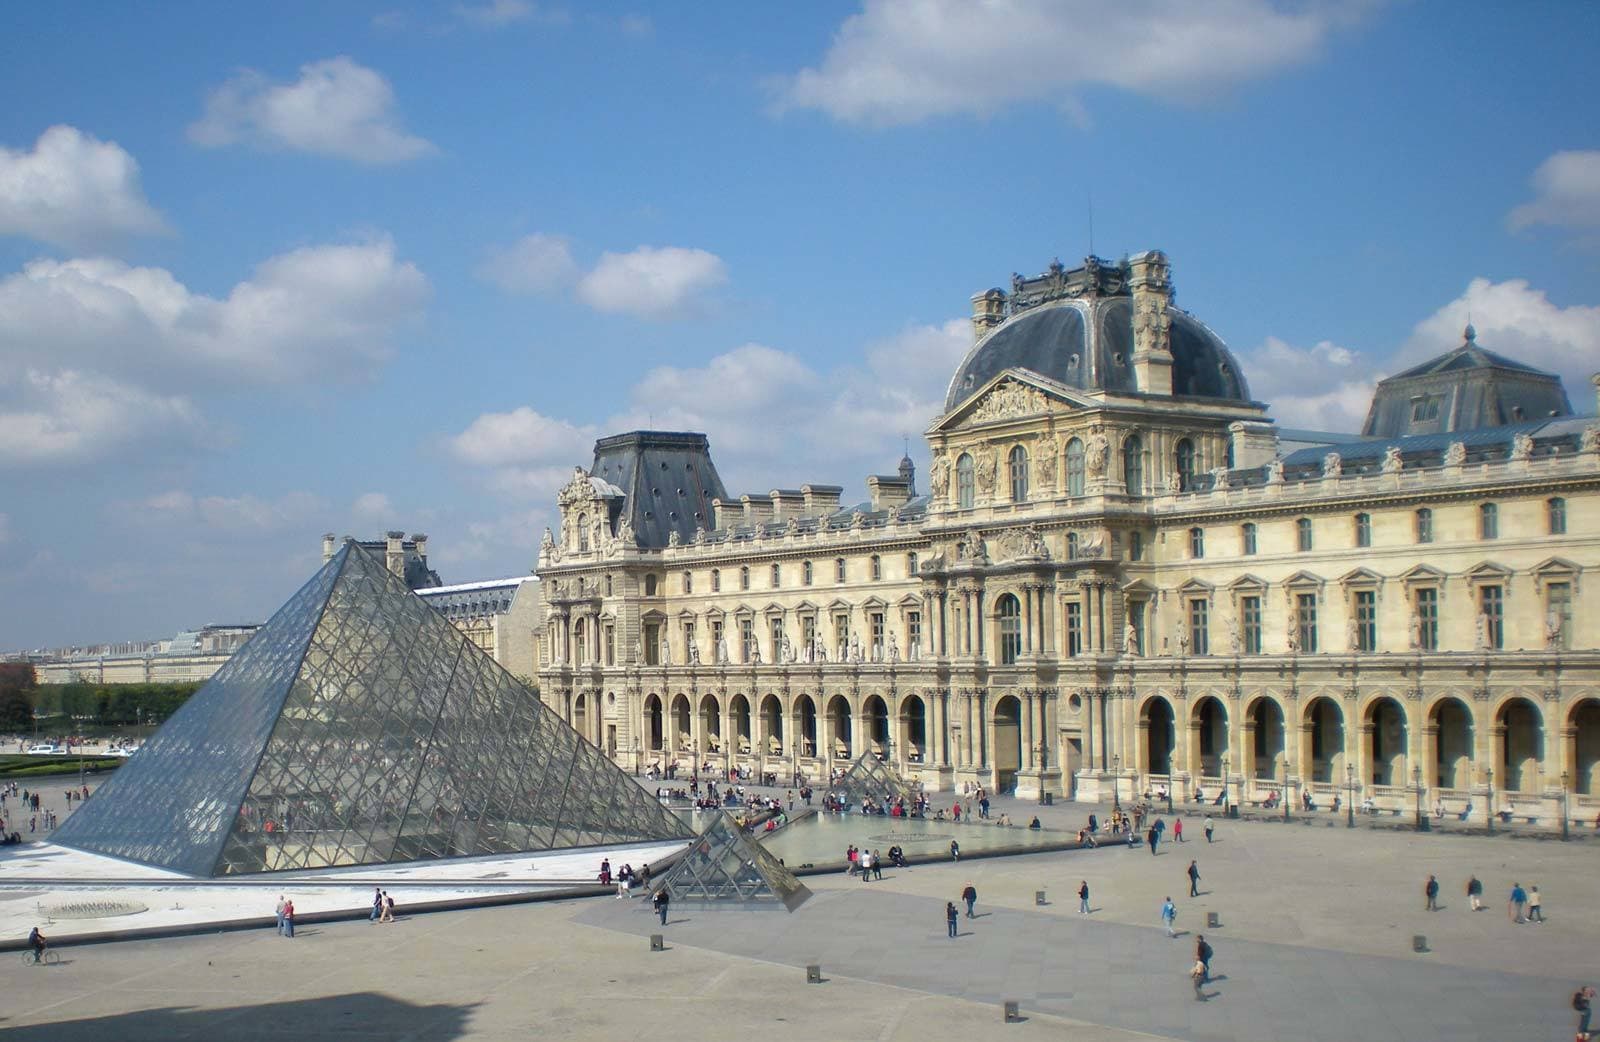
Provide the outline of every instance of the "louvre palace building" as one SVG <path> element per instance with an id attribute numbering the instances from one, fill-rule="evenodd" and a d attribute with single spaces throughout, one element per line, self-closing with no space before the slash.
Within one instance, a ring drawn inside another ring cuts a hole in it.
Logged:
<path id="1" fill-rule="evenodd" d="M 1458 346 L 1378 384 L 1363 432 L 1340 435 L 1281 428 L 1219 336 L 1175 304 L 1169 259 L 1155 250 L 1115 263 L 1094 257 L 973 296 L 973 342 L 926 434 L 933 464 L 922 491 L 909 458 L 892 474 L 866 477 L 867 501 L 845 505 L 840 485 L 811 484 L 735 496 L 723 486 L 703 434 L 639 430 L 604 438 L 559 494 L 560 532 L 545 532 L 537 569 L 545 595 L 537 664 L 542 698 L 624 768 L 706 765 L 819 780 L 863 757 L 879 757 L 924 787 L 1096 800 L 1198 788 L 1246 802 L 1272 793 L 1374 801 L 1380 808 L 1512 813 L 1594 815 L 1600 804 L 1600 418 L 1575 415 L 1560 379 L 1480 346 L 1470 325 Z"/>

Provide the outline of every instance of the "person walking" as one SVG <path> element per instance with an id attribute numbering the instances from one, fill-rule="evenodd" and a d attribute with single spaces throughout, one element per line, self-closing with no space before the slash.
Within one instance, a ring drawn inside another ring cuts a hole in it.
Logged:
<path id="1" fill-rule="evenodd" d="M 1176 936 L 1175 927 L 1176 908 L 1169 895 L 1164 900 L 1160 914 L 1169 938 Z"/>
<path id="2" fill-rule="evenodd" d="M 1527 917 L 1529 922 L 1542 924 L 1545 920 L 1542 911 L 1542 898 L 1538 886 L 1534 885 L 1529 888 L 1528 899 L 1528 913 Z"/>
<path id="3" fill-rule="evenodd" d="M 956 840 L 952 839 L 950 843 L 950 854 L 953 861 L 959 861 L 960 853 L 959 843 Z"/>
<path id="4" fill-rule="evenodd" d="M 1205 981 L 1205 965 L 1197 959 L 1188 972 L 1192 982 L 1195 999 L 1199 1001 L 1208 1001 L 1203 989 Z"/>
<path id="5" fill-rule="evenodd" d="M 371 911 L 369 915 L 369 923 L 375 923 L 380 920 L 383 910 L 383 893 L 381 888 L 375 888 L 373 898 Z"/>
<path id="6" fill-rule="evenodd" d="M 1146 839 L 1151 855 L 1155 857 L 1157 845 L 1159 838 L 1159 832 L 1153 824 L 1146 832 Z"/>
<path id="7" fill-rule="evenodd" d="M 946 910 L 947 930 L 949 938 L 956 938 L 958 935 L 958 912 L 954 902 L 947 902 Z"/>
<path id="8" fill-rule="evenodd" d="M 966 917 L 969 919 L 975 918 L 974 909 L 978 895 L 974 886 L 969 880 L 961 893 L 961 898 L 966 906 Z"/>
<path id="9" fill-rule="evenodd" d="M 1203 969 L 1203 982 L 1209 983 L 1210 978 L 1210 963 L 1214 953 L 1213 949 L 1208 943 L 1203 935 L 1198 935 L 1196 957 Z"/>
<path id="10" fill-rule="evenodd" d="M 1577 1034 L 1577 1039 L 1588 1039 L 1593 1000 L 1596 994 L 1594 986 L 1584 986 L 1574 993 L 1572 1000 L 1572 1007 L 1579 1015 Z"/>
<path id="11" fill-rule="evenodd" d="M 1197 867 L 1196 861 L 1192 859 L 1187 871 L 1190 887 L 1190 897 L 1199 897 L 1197 885 L 1201 877 Z"/>
<path id="12" fill-rule="evenodd" d="M 1080 914 L 1085 915 L 1090 914 L 1090 891 L 1086 880 L 1080 882 L 1078 894 L 1080 901 Z"/>
<path id="13" fill-rule="evenodd" d="M 654 893 L 652 901 L 659 917 L 660 925 L 666 926 L 670 899 L 667 886 L 663 886 Z"/>
<path id="14" fill-rule="evenodd" d="M 284 895 L 280 895 L 276 905 L 276 925 L 275 932 L 281 936 L 284 932 L 284 911 L 287 903 Z"/>
<path id="15" fill-rule="evenodd" d="M 1425 910 L 1430 911 L 1438 911 L 1437 898 L 1439 890 L 1439 885 L 1435 876 L 1430 874 L 1425 885 Z"/>
<path id="16" fill-rule="evenodd" d="M 1181 843 L 1185 842 L 1183 836 L 1183 822 L 1181 817 L 1175 818 L 1173 829 L 1175 842 Z"/>
<path id="17" fill-rule="evenodd" d="M 395 904 L 393 897 L 385 891 L 383 895 L 384 907 L 379 920 L 380 923 L 391 923 L 395 922 L 394 910 Z"/>
<path id="18" fill-rule="evenodd" d="M 1469 899 L 1471 910 L 1480 912 L 1483 908 L 1482 902 L 1483 883 L 1473 874 L 1466 885 L 1466 893 Z"/>
<path id="19" fill-rule="evenodd" d="M 1203 830 L 1208 844 L 1212 843 L 1214 830 L 1214 822 L 1212 817 L 1208 814 L 1204 819 Z"/>
<path id="20" fill-rule="evenodd" d="M 1508 912 L 1515 923 L 1525 923 L 1525 908 L 1527 901 L 1527 894 L 1518 882 L 1514 882 L 1508 905 Z"/>
<path id="21" fill-rule="evenodd" d="M 285 902 L 283 915 L 284 919 L 284 933 L 288 938 L 293 939 L 295 935 L 294 931 L 295 927 L 295 911 L 292 899 Z"/>

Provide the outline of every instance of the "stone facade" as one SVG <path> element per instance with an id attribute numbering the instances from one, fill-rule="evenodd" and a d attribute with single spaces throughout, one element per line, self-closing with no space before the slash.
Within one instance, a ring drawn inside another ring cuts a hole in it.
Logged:
<path id="1" fill-rule="evenodd" d="M 1547 816 L 1562 799 L 1591 818 L 1600 807 L 1600 608 L 1592 577 L 1600 562 L 1600 420 L 1571 418 L 1435 437 L 1337 443 L 1283 454 L 1265 406 L 1240 393 L 1173 394 L 1174 379 L 1201 386 L 1171 326 L 1199 327 L 1172 305 L 1166 258 L 1149 252 L 1107 276 L 1102 261 L 973 297 L 977 346 L 961 372 L 984 372 L 983 345 L 1038 308 L 1075 306 L 1091 330 L 1117 299 L 1134 328 L 1083 352 L 1133 373 L 1136 386 L 1111 387 L 1008 365 L 968 390 L 929 428 L 930 494 L 916 497 L 908 463 L 897 478 L 869 478 L 873 500 L 842 510 L 836 485 L 717 501 L 713 523 L 659 545 L 590 519 L 631 516 L 614 489 L 579 470 L 561 497 L 561 538 L 547 532 L 539 561 L 548 612 L 540 650 L 541 696 L 624 767 L 709 764 L 817 778 L 866 754 L 885 758 L 932 790 L 969 787 L 1092 799 L 1171 787 L 1252 800 L 1281 789 L 1408 807 L 1484 808 Z M 1225 349 L 1204 345 L 1206 365 L 1231 366 Z"/>

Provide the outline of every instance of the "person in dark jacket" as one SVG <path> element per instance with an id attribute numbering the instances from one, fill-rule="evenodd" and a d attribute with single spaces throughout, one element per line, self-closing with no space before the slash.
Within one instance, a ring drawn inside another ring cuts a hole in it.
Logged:
<path id="1" fill-rule="evenodd" d="M 670 896 L 667 887 L 663 886 L 656 891 L 652 900 L 659 917 L 661 925 L 666 926 L 670 900 Z"/>
<path id="2" fill-rule="evenodd" d="M 954 902 L 947 902 L 946 913 L 948 936 L 955 939 L 958 935 L 958 912 Z"/>
<path id="3" fill-rule="evenodd" d="M 961 898 L 966 906 L 966 915 L 968 919 L 975 918 L 974 907 L 978 896 L 974 885 L 969 881 L 965 886 L 961 894 Z"/>
<path id="4" fill-rule="evenodd" d="M 1212 948 L 1207 942 L 1204 935 L 1198 935 L 1196 958 L 1203 968 L 1202 983 L 1210 983 L 1210 963 L 1214 953 Z"/>
<path id="5" fill-rule="evenodd" d="M 1437 900 L 1439 885 L 1435 875 L 1430 875 L 1425 885 L 1425 895 L 1426 899 L 1425 910 L 1434 911 L 1438 911 Z"/>
<path id="6" fill-rule="evenodd" d="M 1187 874 L 1190 882 L 1190 897 L 1199 897 L 1197 885 L 1201 877 L 1195 860 L 1192 860 L 1187 870 Z"/>

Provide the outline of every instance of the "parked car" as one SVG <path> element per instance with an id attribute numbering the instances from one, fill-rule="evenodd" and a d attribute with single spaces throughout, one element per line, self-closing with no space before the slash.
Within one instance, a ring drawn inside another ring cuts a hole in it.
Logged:
<path id="1" fill-rule="evenodd" d="M 27 755 L 61 755 L 65 753 L 65 748 L 49 743 L 37 743 L 30 746 L 27 750 Z"/>

